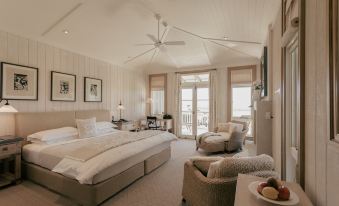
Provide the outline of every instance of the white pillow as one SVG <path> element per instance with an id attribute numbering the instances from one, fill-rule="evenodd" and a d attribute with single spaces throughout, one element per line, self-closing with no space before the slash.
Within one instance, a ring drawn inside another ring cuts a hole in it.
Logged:
<path id="1" fill-rule="evenodd" d="M 76 122 L 77 127 L 79 135 L 79 138 L 85 138 L 92 137 L 96 136 L 97 132 L 96 125 L 96 119 L 94 116 L 93 118 L 87 119 L 77 119 Z"/>
<path id="2" fill-rule="evenodd" d="M 114 128 L 118 127 L 118 126 L 110 122 L 106 121 L 100 121 L 102 122 L 97 122 L 96 125 L 97 129 L 103 129 L 110 128 Z"/>
<path id="3" fill-rule="evenodd" d="M 31 139 L 31 142 L 35 144 L 39 144 L 50 145 L 64 142 L 76 139 L 78 138 L 78 135 L 73 136 L 60 138 L 54 140 L 42 141 L 38 139 Z"/>
<path id="4" fill-rule="evenodd" d="M 78 135 L 78 131 L 76 128 L 72 127 L 62 127 L 62 128 L 47 130 L 42 131 L 32 134 L 27 137 L 27 140 L 30 141 L 34 139 L 37 140 L 44 142 L 45 141 L 53 141 L 58 139 L 65 138 Z"/>
<path id="5" fill-rule="evenodd" d="M 118 132 L 121 131 L 113 128 L 98 128 L 97 126 L 97 135 L 101 135 L 108 134 L 114 132 Z"/>

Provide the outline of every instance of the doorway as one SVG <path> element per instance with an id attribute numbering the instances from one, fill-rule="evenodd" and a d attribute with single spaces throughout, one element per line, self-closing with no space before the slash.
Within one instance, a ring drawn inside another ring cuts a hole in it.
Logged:
<path id="1" fill-rule="evenodd" d="M 180 136 L 186 138 L 190 138 L 194 139 L 198 135 L 208 132 L 209 128 L 209 73 L 203 73 L 201 74 L 195 74 L 183 75 L 181 78 L 181 90 L 180 113 L 181 121 Z"/>
<path id="2" fill-rule="evenodd" d="M 299 166 L 300 162 L 299 158 L 300 126 L 300 121 L 299 117 L 300 111 L 300 101 L 299 97 L 300 87 L 300 78 L 299 55 L 298 36 L 295 36 L 292 41 L 288 44 L 286 48 L 285 71 L 285 99 L 286 103 L 285 110 L 285 146 L 284 144 L 285 166 L 284 170 L 286 177 L 285 175 L 286 181 L 299 182 L 298 173 L 299 175 Z"/>

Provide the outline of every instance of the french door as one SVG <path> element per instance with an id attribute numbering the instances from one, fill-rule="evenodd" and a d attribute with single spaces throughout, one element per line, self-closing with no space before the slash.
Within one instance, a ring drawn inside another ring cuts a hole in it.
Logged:
<path id="1" fill-rule="evenodd" d="M 209 90 L 208 86 L 196 85 L 191 85 L 189 86 L 182 86 L 181 91 L 181 109 L 180 113 L 181 119 L 181 123 L 180 136 L 187 138 L 195 138 L 196 136 L 206 132 L 208 132 L 209 108 Z"/>

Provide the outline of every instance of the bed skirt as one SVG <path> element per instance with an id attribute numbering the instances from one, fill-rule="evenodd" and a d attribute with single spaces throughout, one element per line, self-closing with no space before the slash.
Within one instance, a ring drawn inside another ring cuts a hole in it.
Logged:
<path id="1" fill-rule="evenodd" d="M 131 167 L 123 172 L 104 181 L 93 185 L 81 184 L 76 180 L 64 176 L 34 164 L 23 161 L 22 165 L 23 167 L 23 177 L 71 199 L 82 205 L 91 206 L 97 205 L 114 195 L 138 179 L 154 170 L 171 158 L 171 149 L 169 147 L 164 150 Z"/>

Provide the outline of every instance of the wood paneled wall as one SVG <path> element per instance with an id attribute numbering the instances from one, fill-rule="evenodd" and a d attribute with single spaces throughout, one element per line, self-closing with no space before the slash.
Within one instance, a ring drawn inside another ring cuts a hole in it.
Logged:
<path id="1" fill-rule="evenodd" d="M 272 93 L 268 95 L 272 97 L 272 114 L 274 118 L 272 120 L 272 151 L 273 157 L 275 161 L 275 167 L 276 171 L 281 171 L 281 123 L 282 118 L 281 111 L 281 67 L 281 30 L 282 26 L 281 19 L 281 9 L 276 18 L 274 23 L 270 29 L 269 32 L 268 50 L 270 59 L 269 60 L 269 71 L 271 80 L 269 80 L 270 84 L 269 84 L 272 88 L 268 90 Z"/>
<path id="2" fill-rule="evenodd" d="M 10 101 L 11 104 L 21 112 L 56 111 L 79 110 L 106 109 L 112 110 L 115 117 L 118 118 L 118 111 L 115 109 L 121 100 L 126 108 L 124 112 L 124 118 L 129 119 L 137 119 L 143 117 L 145 113 L 146 81 L 145 74 L 140 72 L 130 70 L 105 62 L 51 46 L 46 44 L 1 31 L 0 32 L 0 61 L 25 65 L 39 68 L 39 101 Z M 51 71 L 58 71 L 77 75 L 77 87 L 76 102 L 60 102 L 50 101 L 50 85 Z M 84 102 L 84 82 L 83 77 L 91 77 L 103 79 L 103 101 L 99 103 Z M 0 124 L 0 135 L 4 133 L 10 133 L 4 124 Z M 2 120 L 11 117 L 2 114 L 0 117 L 0 122 L 7 122 Z"/>

